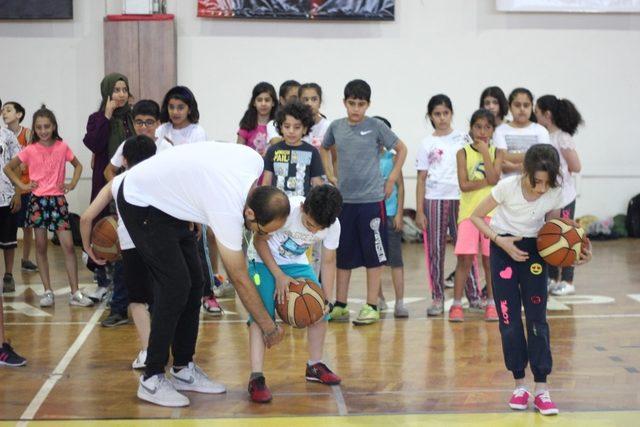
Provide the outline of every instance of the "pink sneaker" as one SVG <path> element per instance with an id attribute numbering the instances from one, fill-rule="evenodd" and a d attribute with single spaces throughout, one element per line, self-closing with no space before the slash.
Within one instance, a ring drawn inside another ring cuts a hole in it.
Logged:
<path id="1" fill-rule="evenodd" d="M 525 388 L 516 388 L 513 393 L 511 398 L 509 401 L 509 405 L 511 409 L 520 410 L 526 410 L 528 407 L 528 401 L 531 395 Z"/>
<path id="2" fill-rule="evenodd" d="M 539 394 L 535 397 L 534 401 L 534 405 L 535 409 L 539 411 L 543 415 L 556 415 L 560 412 L 551 399 L 548 391 L 544 392 Z"/>
<path id="3" fill-rule="evenodd" d="M 462 306 L 458 305 L 452 305 L 449 311 L 449 315 L 448 320 L 451 322 L 463 322 L 464 320 L 464 314 Z"/>
<path id="4" fill-rule="evenodd" d="M 484 314 L 485 321 L 490 322 L 497 321 L 499 320 L 496 308 L 494 304 L 488 304 L 485 309 L 485 316 Z"/>
<path id="5" fill-rule="evenodd" d="M 223 310 L 216 299 L 214 295 L 213 295 L 203 297 L 202 301 L 202 305 L 205 311 L 210 314 L 216 316 L 220 316 L 223 314 Z"/>

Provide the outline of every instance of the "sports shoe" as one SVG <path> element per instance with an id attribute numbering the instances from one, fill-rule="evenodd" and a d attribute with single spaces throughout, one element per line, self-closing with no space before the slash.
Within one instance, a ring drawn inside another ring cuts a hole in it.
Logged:
<path id="1" fill-rule="evenodd" d="M 442 300 L 433 300 L 431 306 L 426 309 L 427 316 L 439 316 L 443 314 L 444 310 L 444 305 Z"/>
<path id="2" fill-rule="evenodd" d="M 214 282 L 213 291 L 216 298 L 234 298 L 236 293 L 235 288 L 229 281 L 225 279 L 223 275 L 217 274 L 214 277 Z"/>
<path id="3" fill-rule="evenodd" d="M 250 398 L 253 402 L 260 403 L 269 403 L 272 399 L 272 395 L 268 387 L 264 376 L 260 376 L 249 381 L 248 390 Z"/>
<path id="4" fill-rule="evenodd" d="M 560 412 L 557 407 L 551 399 L 548 391 L 539 394 L 535 397 L 534 402 L 534 408 L 538 411 L 543 415 L 556 415 Z"/>
<path id="5" fill-rule="evenodd" d="M 15 290 L 15 279 L 14 279 L 12 274 L 6 273 L 5 272 L 3 279 L 3 292 L 14 292 Z"/>
<path id="6" fill-rule="evenodd" d="M 38 271 L 38 267 L 31 261 L 27 259 L 27 260 L 22 259 L 21 262 L 21 268 L 23 271 L 32 272 L 36 272 Z"/>
<path id="7" fill-rule="evenodd" d="M 212 394 L 217 394 L 226 392 L 226 389 L 224 385 L 211 381 L 207 375 L 196 365 L 192 362 L 189 362 L 188 366 L 177 372 L 172 367 L 170 371 L 169 380 L 178 391 L 191 391 Z"/>
<path id="8" fill-rule="evenodd" d="M 27 362 L 26 359 L 18 355 L 9 344 L 9 343 L 4 342 L 0 348 L 0 365 L 3 365 L 13 367 L 18 367 L 26 365 Z"/>
<path id="9" fill-rule="evenodd" d="M 120 325 L 127 324 L 129 320 L 127 315 L 123 315 L 112 311 L 107 318 L 102 321 L 101 324 L 104 327 L 115 327 Z"/>
<path id="10" fill-rule="evenodd" d="M 188 406 L 190 403 L 189 399 L 185 396 L 177 392 L 172 383 L 165 378 L 164 374 L 158 374 L 160 375 L 155 375 L 145 380 L 143 375 L 141 375 L 137 392 L 137 397 L 141 399 L 161 406 L 170 407 L 179 407 Z"/>
<path id="11" fill-rule="evenodd" d="M 554 290 L 558 285 L 558 283 L 556 280 L 550 279 L 549 278 L 548 285 L 548 291 L 550 292 Z"/>
<path id="12" fill-rule="evenodd" d="M 387 310 L 388 309 L 388 305 L 384 297 L 380 297 L 378 300 L 378 309 L 381 311 Z"/>
<path id="13" fill-rule="evenodd" d="M 455 270 L 447 276 L 444 282 L 444 287 L 447 288 L 454 288 L 454 282 L 455 274 Z"/>
<path id="14" fill-rule="evenodd" d="M 133 361 L 132 365 L 132 369 L 142 369 L 146 368 L 146 364 L 147 352 L 146 350 L 141 350 L 138 355 L 136 359 Z"/>
<path id="15" fill-rule="evenodd" d="M 42 295 L 39 303 L 40 307 L 50 307 L 54 305 L 54 295 L 52 291 L 45 291 L 43 295 Z"/>
<path id="16" fill-rule="evenodd" d="M 496 308 L 494 304 L 487 304 L 485 311 L 484 317 L 485 321 L 489 322 L 498 321 L 499 319 Z"/>
<path id="17" fill-rule="evenodd" d="M 86 296 L 95 303 L 99 303 L 105 299 L 109 291 L 107 286 L 103 286 L 105 287 L 98 286 L 95 291 L 90 294 Z"/>
<path id="18" fill-rule="evenodd" d="M 452 305 L 450 308 L 448 316 L 448 320 L 451 322 L 463 322 L 464 320 L 464 313 L 463 309 L 461 305 Z"/>
<path id="19" fill-rule="evenodd" d="M 531 395 L 525 388 L 520 387 L 515 389 L 509 401 L 509 408 L 516 410 L 526 410 L 528 407 L 528 401 Z"/>
<path id="20" fill-rule="evenodd" d="M 550 291 L 552 295 L 557 296 L 566 296 L 575 294 L 575 286 L 565 281 L 561 281 L 559 284 Z"/>
<path id="21" fill-rule="evenodd" d="M 356 320 L 353 323 L 357 325 L 366 325 L 375 323 L 380 320 L 380 315 L 378 310 L 376 310 L 368 304 L 364 304 L 361 309 Z"/>
<path id="22" fill-rule="evenodd" d="M 397 318 L 407 318 L 409 317 L 409 313 L 406 307 L 402 304 L 399 304 L 397 302 L 394 308 L 394 317 Z"/>
<path id="23" fill-rule="evenodd" d="M 350 315 L 348 308 L 344 307 L 345 308 L 342 307 L 334 306 L 330 313 L 329 314 L 329 320 L 332 321 L 341 322 L 345 322 L 349 321 Z"/>
<path id="24" fill-rule="evenodd" d="M 323 363 L 320 362 L 310 366 L 307 363 L 305 376 L 307 381 L 319 382 L 323 384 L 330 385 L 337 385 L 341 383 L 341 378 L 334 373 Z"/>
<path id="25" fill-rule="evenodd" d="M 205 311 L 210 314 L 216 316 L 220 316 L 224 313 L 216 298 L 214 294 L 203 297 L 202 302 L 202 306 Z"/>
<path id="26" fill-rule="evenodd" d="M 87 297 L 79 290 L 78 291 L 69 297 L 69 304 L 73 306 L 90 307 L 94 305 L 94 303 L 91 299 Z"/>

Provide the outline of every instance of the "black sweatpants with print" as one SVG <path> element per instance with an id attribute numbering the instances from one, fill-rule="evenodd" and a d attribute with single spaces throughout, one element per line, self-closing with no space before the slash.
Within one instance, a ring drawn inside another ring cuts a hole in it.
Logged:
<path id="1" fill-rule="evenodd" d="M 552 359 L 550 347 L 549 327 L 546 318 L 547 296 L 547 265 L 538 253 L 535 238 L 525 238 L 515 243 L 517 247 L 530 255 L 526 262 L 516 262 L 502 249 L 491 242 L 490 256 L 494 298 L 499 317 L 499 325 L 506 368 L 513 373 L 515 379 L 524 378 L 526 365 L 530 362 L 535 382 L 545 382 L 552 369 Z M 526 337 L 521 316 L 521 306 L 524 306 L 527 333 Z"/>
<path id="2" fill-rule="evenodd" d="M 200 306 L 203 289 L 203 276 L 194 232 L 189 229 L 189 223 L 173 217 L 154 207 L 138 207 L 127 202 L 123 195 L 124 180 L 117 196 L 119 212 L 137 250 L 147 266 L 153 279 L 154 304 L 146 363 L 145 378 L 164 373 L 171 348 L 175 366 L 185 366 L 193 360 L 198 333 Z"/>

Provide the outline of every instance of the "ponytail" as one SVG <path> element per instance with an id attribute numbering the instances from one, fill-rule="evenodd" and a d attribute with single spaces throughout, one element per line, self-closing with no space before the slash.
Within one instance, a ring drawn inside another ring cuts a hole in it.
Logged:
<path id="1" fill-rule="evenodd" d="M 572 102 L 566 99 L 559 99 L 552 95 L 547 95 L 540 97 L 537 101 L 537 106 L 542 112 L 550 111 L 552 116 L 552 120 L 555 125 L 562 130 L 572 135 L 576 133 L 578 126 L 584 123 L 581 115 Z"/>

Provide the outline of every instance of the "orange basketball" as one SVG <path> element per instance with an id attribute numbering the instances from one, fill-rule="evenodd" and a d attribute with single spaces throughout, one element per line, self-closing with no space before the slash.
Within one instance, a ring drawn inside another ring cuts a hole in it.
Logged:
<path id="1" fill-rule="evenodd" d="M 310 280 L 302 278 L 298 279 L 300 283 L 290 283 L 288 299 L 283 304 L 276 303 L 276 309 L 280 318 L 286 323 L 297 328 L 304 328 L 309 326 L 321 319 L 324 314 L 325 306 L 325 297 L 323 291 L 317 284 Z"/>
<path id="2" fill-rule="evenodd" d="M 93 228 L 91 235 L 91 242 L 94 253 L 99 257 L 107 260 L 108 261 L 116 261 L 120 256 L 120 252 L 119 241 L 117 233 L 117 221 L 116 217 L 112 215 L 103 218 L 98 221 Z"/>
<path id="3" fill-rule="evenodd" d="M 568 267 L 574 264 L 580 257 L 582 245 L 586 243 L 585 231 L 573 221 L 568 219 L 553 219 L 549 221 L 539 230 L 537 240 L 537 248 L 540 254 L 548 264 L 559 267 Z"/>

